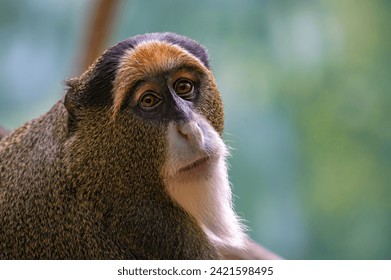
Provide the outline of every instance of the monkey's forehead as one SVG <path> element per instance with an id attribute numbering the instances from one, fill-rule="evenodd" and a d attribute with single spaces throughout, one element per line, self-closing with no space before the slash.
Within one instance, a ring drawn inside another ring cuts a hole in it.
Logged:
<path id="1" fill-rule="evenodd" d="M 191 68 L 195 68 L 200 71 L 204 72 L 209 70 L 202 62 L 200 59 L 178 45 L 167 42 L 154 40 L 151 40 L 142 42 L 133 48 L 126 50 L 120 59 L 117 68 L 117 75 L 118 79 L 121 74 L 130 74 L 137 78 L 149 76 L 159 75 L 175 68 L 187 66 Z"/>
<path id="2" fill-rule="evenodd" d="M 187 51 L 191 54 L 198 58 L 205 66 L 205 67 L 209 68 L 208 55 L 204 47 L 197 42 L 185 36 L 169 32 L 163 33 L 149 33 L 135 36 L 126 40 L 131 45 L 134 47 L 141 43 L 151 41 L 160 41 L 170 43 L 178 46 Z"/>
<path id="3" fill-rule="evenodd" d="M 153 40 L 148 40 L 140 43 L 133 48 L 126 50 L 119 61 L 115 78 L 113 84 L 113 90 L 114 108 L 120 108 L 125 99 L 131 87 L 135 85 L 139 81 L 149 77 L 163 75 L 171 70 L 184 67 L 193 69 L 206 75 L 211 76 L 209 69 L 204 65 L 200 59 L 178 45 L 163 41 Z"/>

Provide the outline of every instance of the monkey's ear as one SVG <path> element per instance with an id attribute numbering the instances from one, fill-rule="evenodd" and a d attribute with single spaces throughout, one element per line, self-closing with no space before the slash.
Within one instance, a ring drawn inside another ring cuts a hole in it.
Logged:
<path id="1" fill-rule="evenodd" d="M 80 107 L 77 100 L 77 93 L 80 89 L 80 80 L 77 78 L 72 78 L 65 81 L 66 86 L 67 90 L 66 94 L 64 98 L 64 105 L 68 113 L 69 118 L 68 120 L 68 124 L 70 131 L 74 131 L 76 127 L 76 125 L 78 118 Z"/>

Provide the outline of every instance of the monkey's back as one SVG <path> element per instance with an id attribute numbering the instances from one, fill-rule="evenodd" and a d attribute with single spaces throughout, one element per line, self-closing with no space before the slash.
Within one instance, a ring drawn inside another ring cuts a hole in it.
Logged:
<path id="1" fill-rule="evenodd" d="M 67 181 L 66 176 L 66 168 L 63 161 L 63 149 L 67 134 L 65 113 L 60 100 L 47 114 L 24 125 L 0 141 L 0 259 L 90 259 L 135 258 L 134 254 L 124 246 L 109 236 L 88 211 L 84 211 L 77 205 L 75 191 Z"/>

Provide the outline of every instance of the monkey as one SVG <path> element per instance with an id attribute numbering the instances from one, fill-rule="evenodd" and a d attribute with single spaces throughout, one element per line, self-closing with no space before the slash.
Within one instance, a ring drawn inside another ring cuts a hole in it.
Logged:
<path id="1" fill-rule="evenodd" d="M 222 139 L 224 124 L 224 111 L 221 97 L 211 70 L 207 51 L 196 41 L 174 33 L 149 33 L 128 38 L 109 48 L 80 76 L 66 80 L 65 95 L 45 114 L 28 122 L 0 141 L 0 259 L 207 259 L 240 258 L 248 249 L 249 239 L 242 221 L 234 210 L 226 162 L 229 150 Z"/>

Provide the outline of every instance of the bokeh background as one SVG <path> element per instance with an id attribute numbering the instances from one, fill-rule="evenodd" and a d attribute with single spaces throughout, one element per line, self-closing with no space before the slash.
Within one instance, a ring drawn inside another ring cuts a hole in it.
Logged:
<path id="1" fill-rule="evenodd" d="M 232 148 L 230 177 L 234 188 L 236 209 L 246 220 L 253 238 L 267 247 L 288 259 L 391 259 L 391 132 L 390 125 L 391 109 L 391 0 L 323 0 L 301 1 L 277 0 L 217 0 L 213 1 L 169 0 L 123 0 L 117 14 L 108 45 L 137 34 L 147 32 L 170 31 L 186 35 L 202 43 L 209 51 L 212 66 L 225 103 L 226 123 L 224 138 Z M 13 129 L 48 110 L 64 93 L 62 80 L 80 74 L 80 57 L 88 30 L 86 22 L 96 1 L 78 0 L 11 0 L 0 2 L 0 124 L 9 129 Z"/>

